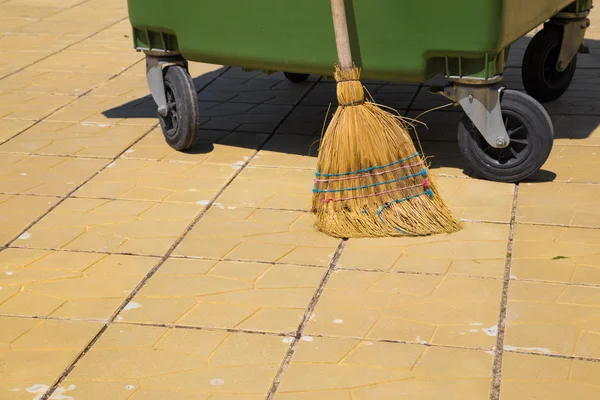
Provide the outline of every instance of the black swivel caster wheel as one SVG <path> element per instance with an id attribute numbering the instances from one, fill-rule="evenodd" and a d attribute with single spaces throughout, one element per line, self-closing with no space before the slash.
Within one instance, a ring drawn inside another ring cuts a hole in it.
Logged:
<path id="1" fill-rule="evenodd" d="M 510 139 L 510 145 L 503 149 L 491 147 L 466 115 L 459 124 L 458 133 L 458 142 L 461 153 L 477 174 L 489 180 L 503 182 L 518 182 L 530 177 L 540 169 L 549 156 L 553 143 L 553 125 L 547 112 L 535 99 L 521 92 L 509 90 L 504 90 L 501 100 L 501 110 L 506 129 Z"/>
<path id="2" fill-rule="evenodd" d="M 561 72 L 557 70 L 556 66 L 560 52 L 563 34 L 560 26 L 548 25 L 533 37 L 527 48 L 523 59 L 522 68 L 522 79 L 525 90 L 531 96 L 540 102 L 549 102 L 557 99 L 563 95 L 570 85 L 576 69 L 577 60 L 577 56 L 574 57 L 565 70 Z"/>
<path id="3" fill-rule="evenodd" d="M 188 149 L 194 144 L 197 136 L 199 125 L 199 109 L 197 95 L 192 79 L 188 72 L 183 67 L 177 66 L 168 66 L 164 73 L 164 83 L 167 102 L 167 114 L 164 116 L 159 114 L 160 125 L 162 129 L 166 142 L 174 149 L 180 151 Z"/>
<path id="4" fill-rule="evenodd" d="M 296 73 L 284 72 L 284 75 L 290 82 L 295 83 L 299 83 L 303 82 L 307 80 L 309 76 L 309 74 Z"/>

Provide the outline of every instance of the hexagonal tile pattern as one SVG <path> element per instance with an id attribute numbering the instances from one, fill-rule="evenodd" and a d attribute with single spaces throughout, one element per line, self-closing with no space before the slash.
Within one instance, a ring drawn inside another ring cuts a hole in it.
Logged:
<path id="1" fill-rule="evenodd" d="M 325 272 L 324 268 L 245 262 L 221 262 L 210 260 L 186 259 L 178 259 L 170 258 L 158 271 L 135 297 L 132 301 L 135 306 L 121 313 L 119 320 L 150 323 L 168 323 L 192 326 L 227 328 L 238 328 L 248 330 L 278 332 L 295 332 L 315 291 Z"/>
<path id="2" fill-rule="evenodd" d="M 171 329 L 152 327 L 118 325 L 111 326 L 86 356 L 79 363 L 62 385 L 75 388 L 67 394 L 73 397 L 94 400 L 109 398 L 116 400 L 151 398 L 158 399 L 163 395 L 170 399 L 207 399 L 230 395 L 237 399 L 252 399 L 265 397 L 282 359 L 289 345 L 276 336 L 183 329 Z"/>
<path id="3" fill-rule="evenodd" d="M 175 251 L 173 255 L 216 258 L 223 258 L 234 260 L 261 261 L 324 266 L 328 265 L 339 242 L 338 240 L 314 231 L 312 214 L 295 211 L 227 207 L 221 205 L 210 209 L 188 234 Z"/>
<path id="4" fill-rule="evenodd" d="M 85 199 L 71 198 L 65 201 L 29 230 L 27 240 L 19 244 L 25 247 L 33 248 L 79 250 L 105 252 L 116 252 L 146 255 L 163 255 L 183 232 L 204 206 L 196 204 L 173 204 L 142 201 Z"/>
<path id="5" fill-rule="evenodd" d="M 559 400 L 567 398 L 575 398 L 583 400 L 590 400 L 597 399 L 600 395 L 600 389 L 597 384 L 596 374 L 600 373 L 600 364 L 596 363 L 577 360 L 505 352 L 503 358 L 503 374 L 500 392 L 500 400 L 531 400 L 538 399 Z"/>
<path id="6" fill-rule="evenodd" d="M 147 257 L 85 253 L 59 252 L 42 250 L 14 249 L 9 248 L 0 253 L 0 263 L 3 267 L 0 273 L 0 314 L 7 314 L 37 316 L 51 316 L 65 318 L 103 319 L 107 320 L 142 279 L 159 260 Z"/>
<path id="7" fill-rule="evenodd" d="M 465 223 L 462 231 L 450 235 L 446 234 L 427 237 L 388 238 L 382 239 L 353 239 L 348 242 L 339 261 L 339 266 L 350 269 L 392 271 L 416 273 L 460 275 L 499 278 L 503 276 L 509 229 L 508 225 L 473 223 Z"/>
<path id="8" fill-rule="evenodd" d="M 412 399 L 433 399 L 437 398 L 458 399 L 483 399 L 489 396 L 493 356 L 487 352 L 452 348 L 445 348 L 363 341 L 353 339 L 311 338 L 311 341 L 301 341 L 283 378 L 275 399 L 291 399 L 314 400 L 323 399 L 348 400 L 353 399 L 360 400 L 404 397 Z"/>
<path id="9" fill-rule="evenodd" d="M 322 335 L 372 339 L 398 340 L 408 342 L 477 347 L 489 349 L 496 343 L 496 324 L 498 317 L 502 287 L 502 282 L 498 280 L 440 276 L 354 271 L 334 271 L 305 330 L 307 335 Z"/>
<path id="10" fill-rule="evenodd" d="M 536 184 L 531 183 L 520 186 L 516 220 L 523 223 L 540 223 L 544 224 L 600 228 L 600 186 L 571 183 L 542 183 Z"/>
<path id="11" fill-rule="evenodd" d="M 517 225 L 515 229 L 511 266 L 511 273 L 514 279 L 520 279 L 592 285 L 600 285 L 600 230 L 590 229 L 544 226 Z"/>
<path id="12" fill-rule="evenodd" d="M 120 159 L 114 162 L 74 193 L 76 197 L 106 198 L 131 200 L 184 203 L 206 205 L 234 174 L 236 170 L 230 166 L 151 161 Z"/>
<path id="13" fill-rule="evenodd" d="M 0 399 L 23 400 L 40 399 L 51 385 L 58 379 L 63 372 L 100 329 L 103 325 L 99 323 L 76 321 L 63 321 L 0 317 L 0 362 L 3 372 L 0 376 Z M 72 389 L 68 386 L 61 386 L 59 392 L 66 392 Z"/>
<path id="14" fill-rule="evenodd" d="M 507 326 L 504 341 L 504 349 L 512 350 L 546 354 L 556 354 L 600 358 L 600 287 L 518 281 L 511 281 L 509 292 L 509 298 L 506 321 Z"/>

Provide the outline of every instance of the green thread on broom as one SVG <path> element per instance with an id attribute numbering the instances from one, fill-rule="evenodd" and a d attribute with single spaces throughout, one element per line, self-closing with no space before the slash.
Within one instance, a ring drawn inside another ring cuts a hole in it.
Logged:
<path id="1" fill-rule="evenodd" d="M 424 167 L 421 172 L 405 176 L 392 180 L 361 186 L 350 188 L 335 189 L 331 189 L 323 190 L 314 188 L 312 193 L 330 193 L 346 191 L 351 191 L 365 189 L 377 186 L 394 183 L 400 181 L 420 176 L 426 176 L 428 171 Z"/>

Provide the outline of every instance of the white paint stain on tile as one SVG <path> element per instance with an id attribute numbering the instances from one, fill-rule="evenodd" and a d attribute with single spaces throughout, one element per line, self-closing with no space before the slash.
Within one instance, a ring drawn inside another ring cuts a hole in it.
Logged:
<path id="1" fill-rule="evenodd" d="M 495 325 L 488 328 L 484 328 L 481 330 L 489 336 L 496 337 L 498 332 L 498 327 Z"/>
<path id="2" fill-rule="evenodd" d="M 130 390 L 132 390 L 136 387 L 133 385 L 127 385 L 126 384 L 125 389 Z"/>
<path id="3" fill-rule="evenodd" d="M 313 338 L 309 336 L 302 336 L 301 340 L 308 342 L 312 342 L 313 340 Z"/>
<path id="4" fill-rule="evenodd" d="M 12 392 L 16 392 L 20 391 L 20 388 L 12 388 L 14 389 L 10 389 L 8 390 Z"/>
<path id="5" fill-rule="evenodd" d="M 125 151 L 126 154 L 135 152 L 135 150 L 131 149 L 129 149 Z"/>
<path id="6" fill-rule="evenodd" d="M 334 318 L 333 323 L 338 324 L 342 324 L 344 321 L 341 319 L 335 319 Z"/>
<path id="7" fill-rule="evenodd" d="M 70 181 L 66 183 L 69 185 L 72 185 L 76 183 L 74 182 Z"/>
<path id="8" fill-rule="evenodd" d="M 219 378 L 215 378 L 215 379 L 210 380 L 210 384 L 214 386 L 220 386 L 224 385 L 225 381 L 223 379 Z"/>
<path id="9" fill-rule="evenodd" d="M 203 206 L 207 206 L 210 202 L 210 200 L 200 200 L 195 203 Z"/>
<path id="10" fill-rule="evenodd" d="M 134 302 L 131 302 L 127 304 L 123 310 L 124 311 L 135 309 L 142 307 L 142 305 L 138 303 Z"/>
<path id="11" fill-rule="evenodd" d="M 238 207 L 232 206 L 228 206 L 227 209 L 232 210 L 234 210 Z"/>
<path id="12" fill-rule="evenodd" d="M 188 189 L 188 192 L 197 192 L 197 189 L 195 188 L 192 188 Z"/>
<path id="13" fill-rule="evenodd" d="M 373 342 L 369 341 L 364 342 L 364 345 L 367 346 L 372 346 L 373 344 Z"/>
<path id="14" fill-rule="evenodd" d="M 282 339 L 282 342 L 285 343 L 290 343 L 294 340 L 293 339 L 292 337 L 286 337 Z"/>
<path id="15" fill-rule="evenodd" d="M 495 355 L 495 352 L 491 350 L 487 350 L 489 351 L 485 351 L 486 353 L 491 355 Z"/>
<path id="16" fill-rule="evenodd" d="M 28 232 L 25 232 L 19 236 L 18 239 L 21 240 L 25 240 L 30 238 L 31 236 L 32 235 Z"/>
<path id="17" fill-rule="evenodd" d="M 106 168 L 111 168 L 115 166 L 117 164 L 114 162 L 110 163 Z"/>
<path id="18" fill-rule="evenodd" d="M 10 271 L 5 271 L 5 275 L 10 276 L 14 275 L 14 272 Z"/>
<path id="19" fill-rule="evenodd" d="M 510 275 L 510 279 L 512 280 L 516 280 L 517 278 L 518 277 L 514 275 Z"/>
<path id="20" fill-rule="evenodd" d="M 464 332 L 459 332 L 460 335 L 466 335 L 466 333 Z"/>
<path id="21" fill-rule="evenodd" d="M 469 332 L 473 333 L 477 333 L 479 331 L 476 329 L 470 329 Z"/>
<path id="22" fill-rule="evenodd" d="M 312 313 L 309 319 L 309 320 L 313 321 L 311 320 L 315 320 L 316 316 L 316 314 L 314 313 Z"/>
<path id="23" fill-rule="evenodd" d="M 473 326 L 483 326 L 483 323 L 475 322 L 476 323 L 471 323 L 468 325 Z"/>
<path id="24" fill-rule="evenodd" d="M 118 320 L 122 320 L 125 319 L 121 316 L 117 316 L 116 319 Z"/>
<path id="25" fill-rule="evenodd" d="M 27 173 L 20 173 L 20 176 L 27 176 Z"/>
<path id="26" fill-rule="evenodd" d="M 540 347 L 523 347 L 507 345 L 503 345 L 505 350 L 514 351 L 523 351 L 536 352 L 540 352 L 545 354 L 549 354 L 551 353 L 549 349 Z"/>

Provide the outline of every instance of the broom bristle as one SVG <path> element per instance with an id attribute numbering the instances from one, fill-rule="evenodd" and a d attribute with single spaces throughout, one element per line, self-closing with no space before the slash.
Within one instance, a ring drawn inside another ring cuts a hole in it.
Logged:
<path id="1" fill-rule="evenodd" d="M 423 155 L 417 151 L 408 133 L 408 125 L 400 116 L 389 113 L 370 101 L 366 101 L 358 67 L 346 72 L 336 67 L 337 94 L 339 105 L 326 131 L 319 150 L 318 165 L 313 192 L 313 211 L 316 215 L 316 229 L 335 237 L 348 238 L 352 237 L 415 236 L 454 232 L 461 229 L 461 223 L 455 219 L 439 193 L 435 182 L 429 174 Z"/>

